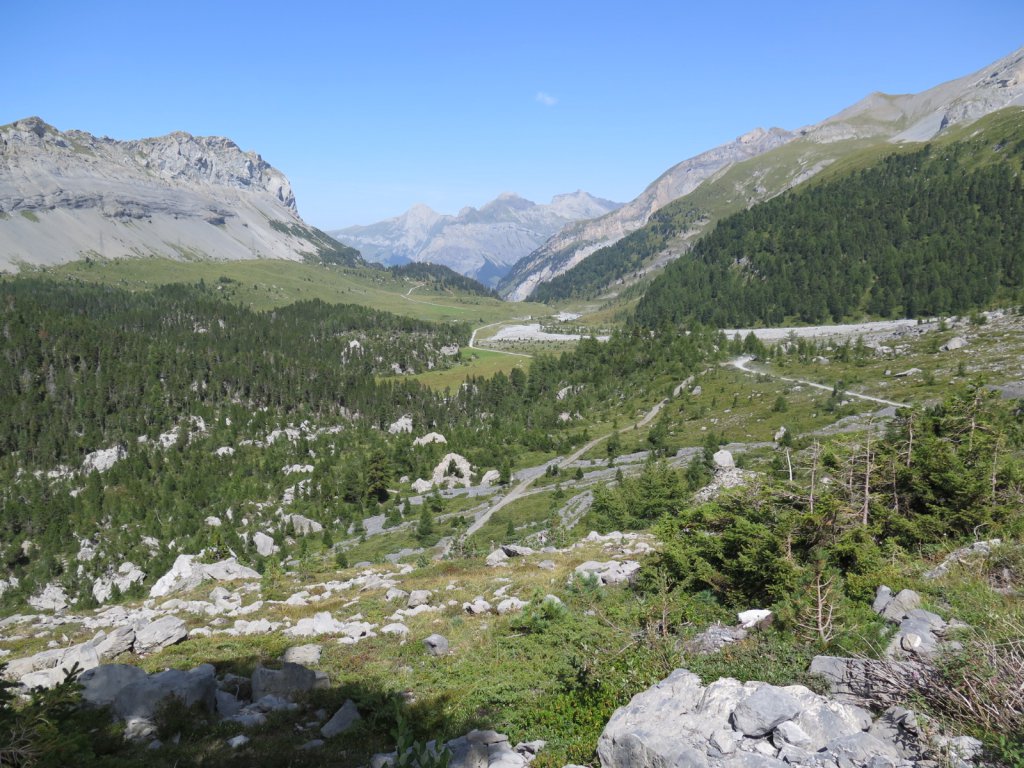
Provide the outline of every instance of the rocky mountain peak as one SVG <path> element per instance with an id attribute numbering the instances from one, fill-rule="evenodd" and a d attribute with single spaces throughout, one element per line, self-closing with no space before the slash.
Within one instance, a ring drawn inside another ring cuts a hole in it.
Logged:
<path id="1" fill-rule="evenodd" d="M 438 214 L 425 206 L 414 206 L 402 215 L 372 225 L 351 227 L 331 233 L 340 240 L 359 249 L 366 258 L 386 263 L 417 261 L 441 264 L 486 283 L 493 283 L 506 271 L 508 266 L 527 254 L 567 223 L 604 214 L 618 207 L 617 203 L 595 198 L 584 192 L 579 191 L 566 195 L 556 195 L 550 205 L 539 205 L 513 192 L 504 192 L 478 209 L 471 206 L 463 207 L 456 216 Z"/>
<path id="2" fill-rule="evenodd" d="M 244 151 L 229 137 L 196 136 L 180 130 L 158 137 L 123 141 L 78 130 L 61 131 L 35 115 L 0 127 L 0 269 L 16 269 L 18 264 L 56 264 L 91 254 L 109 258 L 145 254 L 233 259 L 267 257 L 297 259 L 318 249 L 295 232 L 311 232 L 298 216 L 294 192 L 286 176 L 253 151 Z M 138 225 L 132 230 L 119 225 L 130 221 Z"/>

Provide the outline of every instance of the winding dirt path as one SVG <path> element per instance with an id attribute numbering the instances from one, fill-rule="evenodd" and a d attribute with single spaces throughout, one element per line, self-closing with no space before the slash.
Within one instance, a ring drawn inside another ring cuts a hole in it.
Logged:
<path id="1" fill-rule="evenodd" d="M 513 486 L 510 491 L 495 504 L 479 516 L 461 536 L 461 540 L 465 540 L 485 525 L 494 513 L 516 500 L 528 494 L 530 487 L 541 474 L 531 474 L 531 476 L 522 480 Z M 558 461 L 558 469 L 565 469 L 569 467 L 583 455 L 602 442 L 608 439 L 612 433 L 610 432 L 592 439 L 566 457 Z M 668 402 L 667 398 L 661 400 L 649 409 L 641 419 L 627 426 L 616 430 L 620 434 L 648 424 L 657 416 L 660 411 Z"/>
<path id="2" fill-rule="evenodd" d="M 753 359 L 748 356 L 742 356 L 729 362 L 729 365 L 749 375 L 762 375 L 780 380 L 803 385 L 830 392 L 834 391 L 834 387 L 806 380 L 772 374 L 749 368 L 749 364 Z M 863 394 L 856 393 L 848 390 L 844 390 L 844 395 L 850 397 L 895 407 L 904 408 L 912 407 L 908 404 L 894 401 Z"/>

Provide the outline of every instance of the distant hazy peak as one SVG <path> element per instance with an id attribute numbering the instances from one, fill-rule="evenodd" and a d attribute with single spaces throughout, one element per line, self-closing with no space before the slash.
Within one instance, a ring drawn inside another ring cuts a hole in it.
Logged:
<path id="1" fill-rule="evenodd" d="M 406 261 L 429 262 L 445 265 L 461 273 L 492 284 L 515 262 L 537 247 L 552 234 L 571 222 L 602 215 L 619 207 L 618 203 L 596 198 L 583 191 L 554 196 L 550 205 L 538 204 L 512 192 L 504 192 L 478 209 L 471 206 L 464 207 L 454 216 L 437 213 L 425 206 L 417 205 L 400 215 L 374 224 L 350 227 L 332 232 L 338 239 L 361 250 L 366 258 L 386 263 L 402 263 Z"/>

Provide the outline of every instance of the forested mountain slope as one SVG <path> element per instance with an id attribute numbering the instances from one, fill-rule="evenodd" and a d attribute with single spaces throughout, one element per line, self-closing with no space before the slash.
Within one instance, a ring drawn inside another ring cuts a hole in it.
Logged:
<path id="1" fill-rule="evenodd" d="M 891 155 L 871 167 L 798 190 L 723 220 L 684 257 L 671 264 L 651 286 L 637 308 L 637 321 L 650 327 L 689 320 L 720 326 L 780 323 L 788 319 L 814 323 L 868 314 L 886 317 L 965 312 L 1001 298 L 1016 299 L 1024 277 L 1024 197 L 1020 175 L 1024 154 L 1024 110 L 1014 108 L 992 116 L 954 138 Z"/>
<path id="2" fill-rule="evenodd" d="M 530 295 L 544 301 L 572 297 L 590 297 L 614 288 L 621 280 L 633 280 L 683 254 L 708 227 L 733 212 L 749 207 L 800 185 L 826 169 L 858 155 L 907 142 L 926 141 L 1006 107 L 1024 103 L 1024 50 L 1018 50 L 977 72 L 916 94 L 895 95 L 874 93 L 820 123 L 790 133 L 773 130 L 771 144 L 756 143 L 732 154 L 719 154 L 732 145 L 725 145 L 674 167 L 620 211 L 567 228 L 513 268 L 501 291 L 518 300 Z M 689 183 L 678 188 L 667 185 L 667 181 L 685 169 Z M 666 226 L 667 220 L 688 217 L 691 210 L 700 214 L 686 220 L 686 227 Z M 558 281 L 550 290 L 541 287 L 545 281 Z M 652 198 L 652 190 L 674 191 Z M 635 231 L 639 234 L 628 243 L 621 241 Z M 733 144 L 739 149 L 744 137 Z M 652 231 L 644 232 L 649 221 Z"/>

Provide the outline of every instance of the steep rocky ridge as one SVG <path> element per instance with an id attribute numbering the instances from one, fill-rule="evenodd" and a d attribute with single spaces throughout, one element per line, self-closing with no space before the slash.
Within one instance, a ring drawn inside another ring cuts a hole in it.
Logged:
<path id="1" fill-rule="evenodd" d="M 555 196 L 549 205 L 537 204 L 511 193 L 505 193 L 480 208 L 465 207 L 455 216 L 438 213 L 420 203 L 399 216 L 366 226 L 356 226 L 330 232 L 340 241 L 359 249 L 368 259 L 388 264 L 416 261 L 441 264 L 486 283 L 495 283 L 512 264 L 541 245 L 546 239 L 570 222 L 598 217 L 619 208 L 620 204 L 594 197 L 583 191 Z"/>
<path id="2" fill-rule="evenodd" d="M 836 161 L 873 144 L 928 140 L 952 125 L 967 123 L 1008 106 L 1024 104 L 1024 49 L 1019 50 L 976 72 L 917 94 L 901 95 L 872 94 L 822 122 L 791 133 L 780 129 L 758 130 L 672 167 L 627 206 L 595 220 L 568 226 L 512 268 L 499 288 L 505 297 L 516 300 L 526 299 L 536 286 L 570 270 L 592 254 L 616 242 L 645 225 L 653 214 L 674 200 L 694 196 L 694 203 L 706 214 L 701 227 L 694 228 L 661 263 L 682 253 L 702 230 L 728 212 L 768 199 L 806 181 Z M 720 182 L 722 188 L 700 199 L 704 187 Z"/>
<path id="3" fill-rule="evenodd" d="M 690 193 L 706 180 L 735 163 L 761 154 L 784 144 L 793 139 L 795 135 L 777 128 L 766 130 L 758 128 L 725 145 L 720 146 L 677 164 L 648 186 L 641 195 L 621 208 L 596 219 L 580 222 L 564 228 L 535 251 L 514 265 L 502 284 L 502 293 L 512 300 L 524 300 L 537 285 L 566 271 L 601 248 L 612 244 L 644 225 L 652 214 L 670 202 Z"/>
<path id="4" fill-rule="evenodd" d="M 245 152 L 229 139 L 220 137 L 196 137 L 180 131 L 156 138 L 121 141 L 77 131 L 61 131 L 34 117 L 0 127 L 0 270 L 17 270 L 20 265 L 53 265 L 89 256 L 103 258 L 157 255 L 184 258 L 238 259 L 271 258 L 298 260 L 332 253 L 335 260 L 354 261 L 359 256 L 301 221 L 289 180 L 254 152 Z"/>

